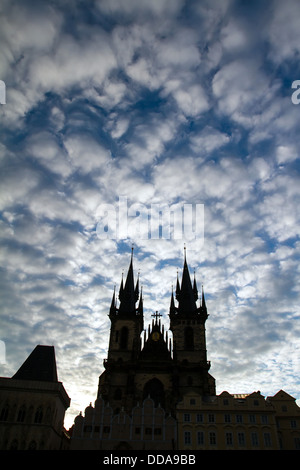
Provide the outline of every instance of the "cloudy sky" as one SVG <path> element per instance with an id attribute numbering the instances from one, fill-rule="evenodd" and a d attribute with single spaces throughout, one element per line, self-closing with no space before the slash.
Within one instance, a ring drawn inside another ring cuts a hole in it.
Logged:
<path id="1" fill-rule="evenodd" d="M 0 364 L 0 375 L 11 377 L 37 344 L 55 345 L 59 377 L 72 400 L 65 424 L 68 428 L 76 414 L 96 398 L 98 379 L 106 357 L 110 323 L 107 315 L 115 283 L 118 290 L 123 270 L 126 275 L 134 242 L 134 269 L 143 287 L 146 326 L 157 309 L 168 327 L 168 311 L 172 286 L 183 265 L 184 242 L 191 274 L 195 270 L 199 289 L 204 285 L 209 316 L 207 327 L 207 347 L 218 392 L 244 393 L 259 390 L 267 397 L 282 389 L 299 399 L 299 329 L 300 291 L 299 250 L 300 203 L 299 154 L 300 105 L 292 103 L 293 82 L 300 79 L 300 3 L 296 0 L 119 0 L 53 1 L 1 0 L 0 75 L 6 86 L 6 104 L 0 104 L 1 134 L 1 319 L 0 338 L 6 348 L 5 364 Z M 154 239 L 153 233 L 138 231 L 141 212 L 151 219 L 150 204 L 160 204 L 168 212 L 171 208 L 204 207 L 204 217 L 184 221 L 194 236 L 174 238 L 171 225 L 170 237 Z M 120 237 L 119 200 L 126 201 L 132 230 Z"/>

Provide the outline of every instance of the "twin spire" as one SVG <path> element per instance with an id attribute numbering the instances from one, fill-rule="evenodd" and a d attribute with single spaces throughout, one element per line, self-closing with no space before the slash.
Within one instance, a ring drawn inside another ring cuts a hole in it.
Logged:
<path id="1" fill-rule="evenodd" d="M 207 318 L 207 313 L 203 289 L 202 290 L 201 308 L 197 308 L 198 293 L 196 280 L 194 272 L 193 284 L 192 284 L 186 259 L 186 248 L 184 248 L 184 263 L 181 284 L 180 284 L 177 273 L 176 295 L 176 299 L 178 302 L 178 307 L 175 307 L 175 303 L 173 289 L 172 290 L 170 309 L 170 316 L 176 315 L 193 316 L 196 314 L 203 313 Z M 143 307 L 142 290 L 139 289 L 139 275 L 136 284 L 134 284 L 133 261 L 133 246 L 132 248 L 131 259 L 125 283 L 124 286 L 123 273 L 119 291 L 119 299 L 120 303 L 119 308 L 117 308 L 116 301 L 116 292 L 114 291 L 110 309 L 110 316 L 118 315 L 122 316 L 143 315 Z M 136 304 L 139 299 L 138 307 L 136 309 Z"/>
<path id="2" fill-rule="evenodd" d="M 202 299 L 201 306 L 202 307 L 198 308 L 196 302 L 198 299 L 198 292 L 196 280 L 194 271 L 193 285 L 192 284 L 188 267 L 186 259 L 186 248 L 184 248 L 184 263 L 181 284 L 181 286 L 178 277 L 178 272 L 177 274 L 176 295 L 176 299 L 178 302 L 178 306 L 176 309 L 175 304 L 173 290 L 172 292 L 170 308 L 170 315 L 181 314 L 185 316 L 189 316 L 200 313 L 207 313 L 204 295 L 203 286 L 202 289 Z"/>
<path id="3" fill-rule="evenodd" d="M 142 290 L 143 289 L 139 290 L 139 275 L 135 286 L 134 284 L 133 261 L 133 246 L 132 251 L 130 264 L 127 275 L 124 287 L 123 273 L 119 291 L 119 296 L 120 304 L 117 310 L 116 304 L 116 300 L 115 289 L 114 292 L 110 310 L 110 316 L 116 314 L 124 316 L 130 315 L 138 315 L 143 314 L 143 307 Z M 139 299 L 138 307 L 136 309 L 136 303 Z"/>

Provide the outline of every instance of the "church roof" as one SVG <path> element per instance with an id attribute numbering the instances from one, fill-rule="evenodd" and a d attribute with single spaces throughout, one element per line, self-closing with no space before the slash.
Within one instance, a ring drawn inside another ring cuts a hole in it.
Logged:
<path id="1" fill-rule="evenodd" d="M 50 382 L 58 382 L 55 354 L 54 346 L 37 345 L 31 353 L 12 378 L 19 380 L 45 381 Z"/>
<path id="2" fill-rule="evenodd" d="M 164 332 L 161 328 L 161 323 L 157 321 L 157 314 L 156 317 L 155 323 L 153 319 L 150 332 L 150 324 L 148 331 L 148 337 L 141 352 L 140 357 L 141 360 L 149 360 L 152 362 L 159 361 L 159 362 L 167 360 L 167 361 L 172 360 L 171 354 L 170 350 L 168 346 L 168 339 L 164 337 Z"/>

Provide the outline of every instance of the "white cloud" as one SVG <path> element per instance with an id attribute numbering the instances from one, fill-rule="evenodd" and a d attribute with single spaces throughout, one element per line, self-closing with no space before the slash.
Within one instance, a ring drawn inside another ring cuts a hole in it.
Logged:
<path id="1" fill-rule="evenodd" d="M 232 20 L 221 30 L 221 36 L 222 44 L 225 49 L 231 53 L 237 52 L 235 50 L 243 49 L 247 44 L 247 37 L 244 30 L 240 27 L 236 25 Z"/>
<path id="2" fill-rule="evenodd" d="M 223 133 L 215 129 L 210 126 L 207 126 L 196 135 L 191 138 L 191 143 L 192 147 L 196 154 L 202 155 L 203 154 L 209 154 L 215 150 L 230 142 L 230 137 L 225 133 Z"/>
<path id="3" fill-rule="evenodd" d="M 69 136 L 64 140 L 64 144 L 72 164 L 82 172 L 86 174 L 95 171 L 105 171 L 106 167 L 110 161 L 110 152 L 101 145 L 99 145 L 90 135 L 80 135 Z"/>
<path id="4" fill-rule="evenodd" d="M 182 0 L 154 0 L 150 3 L 146 0 L 133 0 L 129 2 L 124 2 L 121 0 L 113 0 L 108 3 L 102 0 L 98 0 L 97 5 L 101 12 L 109 14 L 125 15 L 136 18 L 136 15 L 140 16 L 141 15 L 148 19 L 149 19 L 149 14 L 154 16 L 156 18 L 165 17 L 166 14 L 172 16 L 176 14 L 179 10 L 183 4 Z"/>
<path id="5" fill-rule="evenodd" d="M 59 146 L 57 141 L 51 133 L 47 131 L 42 131 L 42 132 L 29 136 L 27 150 L 30 156 L 35 158 L 45 165 L 49 170 L 53 171 L 64 178 L 70 175 L 72 171 L 71 166 L 64 149 Z"/>
<path id="6" fill-rule="evenodd" d="M 188 88 L 176 88 L 173 94 L 178 105 L 185 115 L 194 117 L 208 110 L 210 107 L 206 94 L 201 85 L 195 85 L 197 84 L 186 87 Z"/>
<path id="7" fill-rule="evenodd" d="M 300 6 L 297 1 L 287 0 L 284 4 L 277 0 L 273 3 L 273 12 L 265 32 L 267 38 L 270 42 L 271 48 L 270 57 L 275 63 L 280 64 L 282 61 L 292 59 L 295 55 L 299 54 L 299 43 L 298 38 L 300 21 L 299 23 Z"/>
<path id="8" fill-rule="evenodd" d="M 293 161 L 297 159 L 299 155 L 295 146 L 291 145 L 281 145 L 277 147 L 276 152 L 276 157 L 278 164 L 284 164 Z"/>
<path id="9" fill-rule="evenodd" d="M 218 108 L 220 112 L 228 116 L 247 129 L 256 128 L 256 132 L 261 131 L 266 124 L 266 117 L 271 123 L 271 116 L 276 114 L 281 111 L 273 104 L 276 99 L 276 94 L 280 85 L 279 81 L 270 81 L 270 79 L 262 70 L 260 62 L 255 59 L 239 59 L 231 62 L 225 65 L 215 74 L 212 84 L 212 89 L 214 94 L 217 99 Z M 257 129 L 258 123 L 262 125 Z"/>
<path id="10" fill-rule="evenodd" d="M 107 75 L 116 65 L 115 57 L 110 47 L 108 37 L 102 32 L 97 32 L 87 39 L 83 39 L 82 42 L 75 41 L 75 39 L 67 35 L 62 38 L 54 53 L 39 57 L 31 63 L 29 75 L 30 82 L 33 87 L 47 91 L 53 90 L 58 91 L 64 90 L 67 87 L 77 84 L 83 89 L 88 86 L 90 82 L 97 84 L 102 84 Z"/>

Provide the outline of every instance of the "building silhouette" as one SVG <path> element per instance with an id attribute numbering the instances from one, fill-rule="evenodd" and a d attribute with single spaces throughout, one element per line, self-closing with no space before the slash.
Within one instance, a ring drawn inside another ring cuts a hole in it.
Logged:
<path id="1" fill-rule="evenodd" d="M 181 282 L 177 279 L 175 294 L 171 293 L 169 314 L 171 335 L 165 330 L 158 312 L 153 313 L 151 326 L 144 330 L 143 298 L 138 279 L 134 281 L 133 250 L 126 279 L 121 281 L 118 298 L 119 305 L 114 291 L 109 312 L 111 324 L 108 355 L 104 362 L 104 371 L 100 376 L 95 406 L 90 405 L 76 417 L 72 431 L 71 449 L 134 449 L 157 450 L 238 449 L 300 449 L 300 410 L 293 397 L 281 390 L 273 397 L 264 397 L 258 392 L 237 395 L 226 392 L 216 395 L 215 380 L 209 373 L 210 363 L 207 359 L 205 325 L 208 315 L 203 289 L 199 300 L 196 279 L 191 280 L 185 252 Z"/>
<path id="2" fill-rule="evenodd" d="M 265 397 L 258 391 L 247 394 L 230 394 L 225 391 L 216 396 L 215 379 L 209 374 L 210 364 L 207 358 L 205 326 L 208 315 L 203 288 L 199 299 L 196 279 L 191 280 L 185 252 L 181 281 L 177 278 L 175 293 L 171 293 L 169 313 L 170 331 L 165 330 L 158 311 L 152 314 L 152 323 L 144 330 L 143 298 L 138 279 L 134 281 L 133 251 L 126 279 L 121 281 L 118 297 L 114 291 L 109 312 L 111 325 L 107 357 L 104 361 L 104 370 L 100 376 L 96 400 L 75 418 L 73 427 L 67 432 L 64 428 L 64 415 L 71 402 L 62 384 L 58 380 L 54 347 L 38 345 L 11 379 L 0 377 L 0 449 L 23 450 L 39 449 L 52 450 L 186 450 L 278 450 L 300 450 L 300 410 L 295 399 L 282 389 L 273 396 Z"/>
<path id="3" fill-rule="evenodd" d="M 134 283 L 133 262 L 132 256 L 125 283 L 121 282 L 119 293 L 120 304 L 117 309 L 114 291 L 109 316 L 111 323 L 108 356 L 104 363 L 105 370 L 99 378 L 98 396 L 109 402 L 116 413 L 122 408 L 128 412 L 139 402 L 150 396 L 156 405 L 160 404 L 168 412 L 174 413 L 178 401 L 188 390 L 193 390 L 202 395 L 215 395 L 215 382 L 208 372 L 210 365 L 206 356 L 205 322 L 208 316 L 203 293 L 201 306 L 197 307 L 196 302 L 198 298 L 196 280 L 192 286 L 187 263 L 185 258 L 181 285 L 177 279 L 176 296 L 179 307 L 175 307 L 174 296 L 172 292 L 170 307 L 170 329 L 173 334 L 173 348 L 160 320 L 161 315 L 157 312 L 153 314 L 152 325 L 148 327 L 148 333 L 144 331 L 143 304 L 142 293 L 139 292 L 139 280 Z"/>
<path id="4" fill-rule="evenodd" d="M 61 382 L 58 381 L 54 346 L 38 345 L 32 352 L 12 378 L 0 377 L 0 450 L 60 450 L 68 448 L 70 439 L 63 426 L 65 413 L 70 404 L 70 400 Z"/>

